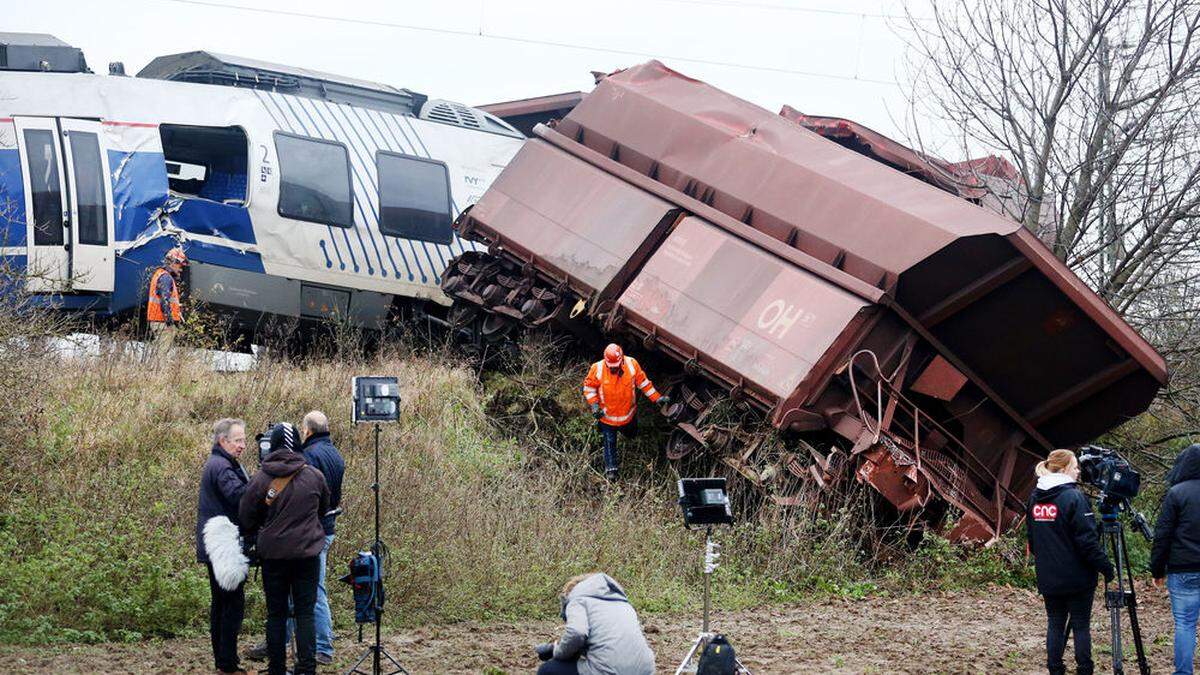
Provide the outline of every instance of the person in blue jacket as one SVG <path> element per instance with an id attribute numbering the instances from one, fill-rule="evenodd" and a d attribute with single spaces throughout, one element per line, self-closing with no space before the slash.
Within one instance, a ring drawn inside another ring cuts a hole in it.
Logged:
<path id="1" fill-rule="evenodd" d="M 1090 500 L 1078 488 L 1079 465 L 1075 453 L 1059 448 L 1037 465 L 1038 483 L 1027 504 L 1026 523 L 1030 551 L 1034 555 L 1038 590 L 1043 597 L 1047 614 L 1047 671 L 1053 675 L 1065 674 L 1064 656 L 1068 625 L 1074 635 L 1076 670 L 1080 675 L 1090 675 L 1095 671 L 1091 655 L 1090 616 L 1099 573 L 1109 580 L 1113 578 L 1113 568 L 1099 542 L 1097 523 Z"/>
<path id="2" fill-rule="evenodd" d="M 321 522 L 325 535 L 325 544 L 320 556 L 320 569 L 317 600 L 315 612 L 318 663 L 333 663 L 332 625 L 325 580 L 327 554 L 335 538 L 336 518 L 335 511 L 339 508 L 342 494 L 342 485 L 345 469 L 344 460 L 330 438 L 328 417 L 322 412 L 314 410 L 304 416 L 300 432 L 302 441 L 301 450 L 306 462 L 323 473 L 330 491 L 329 512 L 321 517 Z"/>
<path id="3" fill-rule="evenodd" d="M 1166 478 L 1169 488 L 1163 498 L 1154 534 L 1150 563 L 1151 572 L 1155 585 L 1161 587 L 1165 579 L 1174 620 L 1174 662 L 1176 675 L 1189 675 L 1193 673 L 1197 619 L 1200 614 L 1200 445 L 1193 444 L 1182 451 Z"/>
<path id="4" fill-rule="evenodd" d="M 221 516 L 228 518 L 234 525 L 239 525 L 238 507 L 250 478 L 238 460 L 246 447 L 245 423 L 241 419 L 226 418 L 215 422 L 213 429 L 213 446 L 203 469 L 199 487 L 196 527 L 196 554 L 198 562 L 206 565 L 210 586 L 210 634 L 216 669 L 222 673 L 243 673 L 237 654 L 237 641 L 244 616 L 244 582 L 231 591 L 220 588 L 203 541 L 204 526 L 210 519 Z"/>

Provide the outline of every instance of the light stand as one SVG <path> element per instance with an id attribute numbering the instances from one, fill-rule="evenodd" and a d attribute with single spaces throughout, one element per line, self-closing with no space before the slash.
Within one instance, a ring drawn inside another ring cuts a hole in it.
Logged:
<path id="1" fill-rule="evenodd" d="M 381 645 L 381 627 L 384 601 L 383 588 L 383 557 L 387 549 L 381 540 L 380 529 L 381 521 L 380 478 L 380 422 L 398 420 L 398 386 L 395 378 L 373 377 L 355 377 L 353 383 L 354 393 L 353 422 L 374 422 L 374 478 L 371 488 L 374 494 L 374 539 L 371 550 L 378 566 L 378 588 L 373 590 L 373 602 L 375 637 L 374 642 L 351 667 L 345 675 L 408 675 L 408 671 Z M 385 674 L 382 668 L 384 658 L 394 669 Z M 370 658 L 372 665 L 369 672 L 360 668 Z"/>
<path id="2" fill-rule="evenodd" d="M 385 650 L 380 639 L 383 622 L 383 592 L 376 592 L 374 596 L 374 611 L 376 630 L 376 640 L 346 672 L 346 675 L 383 675 L 383 658 L 389 659 L 389 668 L 396 667 L 387 675 L 394 675 L 401 673 L 408 675 L 408 671 Z M 374 482 L 370 484 L 376 503 L 376 537 L 370 551 L 383 566 L 383 540 L 379 538 L 379 423 L 376 422 L 376 457 L 374 463 Z M 367 658 L 372 660 L 370 673 L 360 668 Z M 383 591 L 383 578 L 380 574 L 379 583 L 379 591 Z M 362 629 L 360 625 L 359 630 L 360 639 Z"/>
<path id="3" fill-rule="evenodd" d="M 732 525 L 733 520 L 723 479 L 681 479 L 679 483 L 680 503 L 684 513 L 685 527 L 690 529 L 692 525 L 705 525 L 705 530 L 703 606 L 702 625 L 700 632 L 674 673 L 678 675 L 698 672 L 700 659 L 709 643 L 717 634 L 710 631 L 710 612 L 711 576 L 718 566 L 720 545 L 712 540 L 713 525 L 725 524 Z M 750 671 L 735 657 L 735 662 L 738 672 L 750 675 Z"/>

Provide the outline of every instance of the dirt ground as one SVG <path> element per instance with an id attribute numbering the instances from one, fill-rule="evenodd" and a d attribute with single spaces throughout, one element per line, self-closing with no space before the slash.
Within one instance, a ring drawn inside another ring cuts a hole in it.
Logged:
<path id="1" fill-rule="evenodd" d="M 858 600 L 831 600 L 713 615 L 714 628 L 728 635 L 745 665 L 756 673 L 1044 673 L 1044 613 L 1039 596 L 1031 592 L 999 587 L 966 592 Z M 530 646 L 553 637 L 559 623 L 549 620 L 509 624 L 432 626 L 404 632 L 385 631 L 385 647 L 413 673 L 528 673 L 538 666 Z M 0 672 L 41 673 L 213 673 L 207 639 L 198 638 L 131 644 L 41 648 L 0 647 Z M 1140 617 L 1153 672 L 1171 671 L 1171 617 L 1165 592 L 1139 587 Z M 644 618 L 646 633 L 657 656 L 659 672 L 672 673 L 698 629 L 698 617 L 649 616 Z M 1098 673 L 1112 670 L 1108 615 L 1098 597 L 1092 619 L 1093 651 Z M 338 640 L 336 665 L 320 672 L 344 672 L 363 649 L 347 635 Z M 1127 620 L 1123 618 L 1128 671 L 1137 673 Z M 243 646 L 260 636 L 243 634 Z"/>

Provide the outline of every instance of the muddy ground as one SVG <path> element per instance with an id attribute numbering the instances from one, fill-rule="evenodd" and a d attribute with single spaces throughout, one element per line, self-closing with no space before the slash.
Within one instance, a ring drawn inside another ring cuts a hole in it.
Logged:
<path id="1" fill-rule="evenodd" d="M 1044 673 L 1044 613 L 1039 596 L 1031 592 L 1006 588 L 989 588 L 966 592 L 855 600 L 825 600 L 766 609 L 714 614 L 714 628 L 727 633 L 745 664 L 755 673 Z M 552 636 L 559 623 L 549 620 L 509 624 L 432 626 L 409 631 L 385 633 L 386 648 L 413 673 L 531 673 L 538 664 L 529 647 Z M 131 644 L 41 648 L 0 647 L 0 672 L 59 673 L 148 673 L 213 672 L 206 638 Z M 1165 592 L 1139 587 L 1140 616 L 1153 671 L 1171 672 L 1171 618 Z M 654 616 L 645 617 L 646 632 L 657 655 L 659 671 L 671 673 L 697 631 L 698 618 Z M 1107 613 L 1097 597 L 1092 626 L 1097 672 L 1111 672 L 1111 655 Z M 363 648 L 346 635 L 337 642 L 337 663 L 320 672 L 344 672 Z M 1137 672 L 1128 635 L 1128 624 L 1125 620 L 1129 672 Z M 243 645 L 259 638 L 260 633 L 243 635 Z"/>

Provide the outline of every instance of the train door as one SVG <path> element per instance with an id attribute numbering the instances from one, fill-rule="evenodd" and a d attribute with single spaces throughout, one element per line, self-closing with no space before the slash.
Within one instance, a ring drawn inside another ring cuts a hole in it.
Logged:
<path id="1" fill-rule="evenodd" d="M 112 291 L 114 287 L 114 256 L 112 243 L 114 230 L 110 174 L 101 125 L 98 121 L 59 119 L 69 187 L 70 238 L 71 272 L 71 286 L 73 290 Z"/>
<path id="2" fill-rule="evenodd" d="M 37 292 L 75 290 L 111 291 L 114 283 L 112 201 L 106 154 L 99 122 L 90 120 L 15 117 L 21 162 L 27 213 L 28 289 Z"/>
<path id="3" fill-rule="evenodd" d="M 56 119 L 51 118 L 16 118 L 15 122 L 22 165 L 23 184 L 25 197 L 28 289 L 32 291 L 51 291 L 64 289 L 69 278 L 69 213 L 66 201 L 63 162 Z"/>

